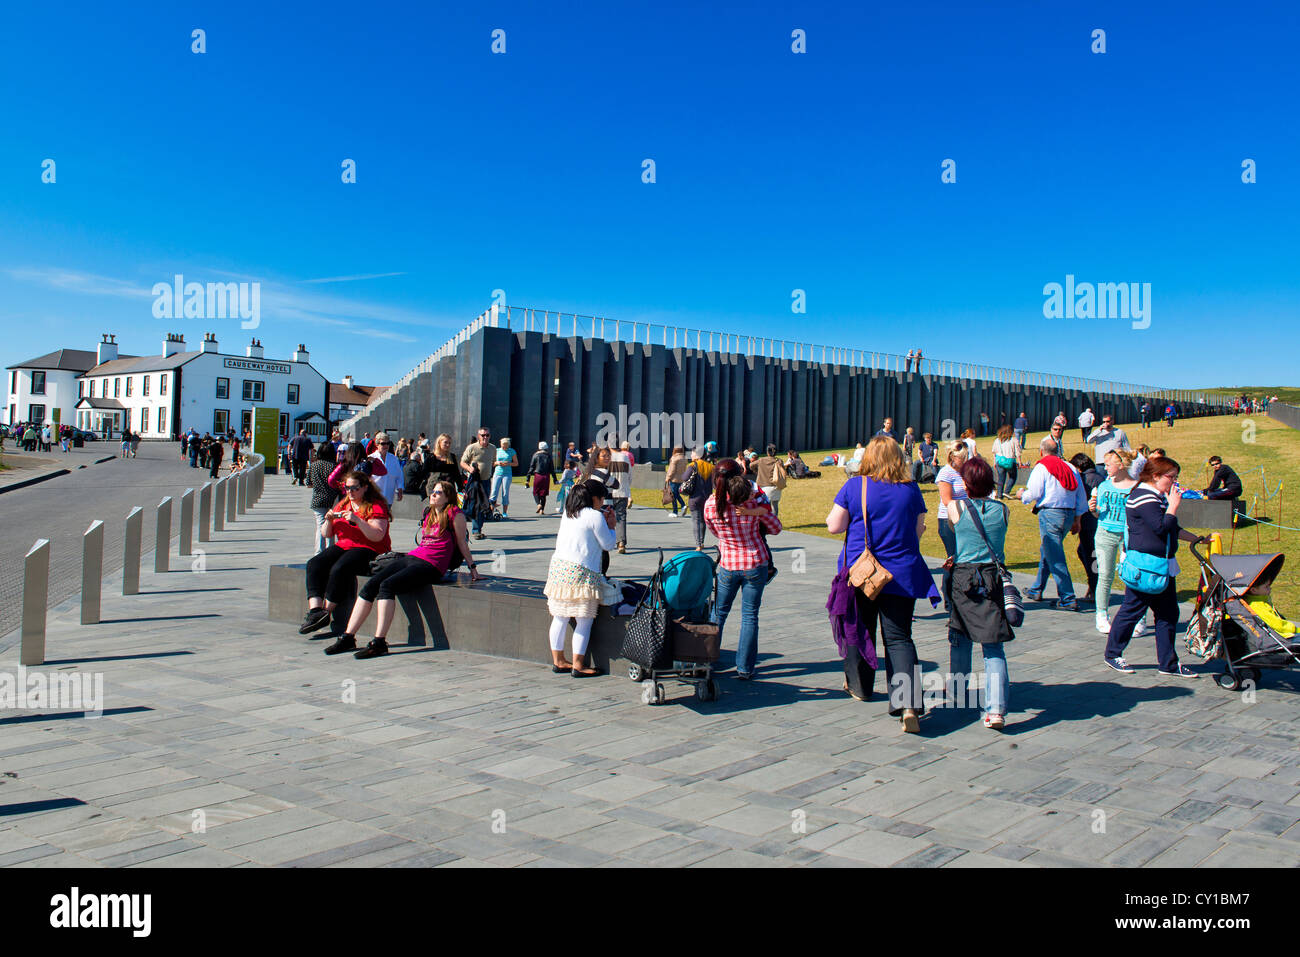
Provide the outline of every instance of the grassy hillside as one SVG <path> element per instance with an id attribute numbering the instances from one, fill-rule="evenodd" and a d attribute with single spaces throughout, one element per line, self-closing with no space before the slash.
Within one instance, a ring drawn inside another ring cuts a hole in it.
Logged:
<path id="1" fill-rule="evenodd" d="M 1209 393 L 1231 397 L 1241 395 L 1265 398 L 1276 395 L 1280 401 L 1294 405 L 1300 405 L 1300 388 L 1294 387 L 1272 386 L 1245 386 L 1241 387 L 1224 387 L 1201 390 Z"/>
<path id="2" fill-rule="evenodd" d="M 1182 466 L 1181 485 L 1204 489 L 1211 473 L 1205 463 L 1210 454 L 1218 454 L 1242 476 L 1248 507 L 1252 495 L 1260 496 L 1259 516 L 1273 522 L 1300 528 L 1300 434 L 1264 416 L 1227 416 L 1180 420 L 1172 430 L 1161 422 L 1144 431 L 1139 425 L 1123 425 L 1132 443 L 1161 447 Z M 841 469 L 825 467 L 821 478 L 790 483 L 781 502 L 781 519 L 791 530 L 827 536 L 824 521 L 835 495 L 845 480 Z M 1223 531 L 1225 551 L 1236 553 L 1285 552 L 1293 562 L 1300 562 L 1300 533 L 1246 522 L 1234 532 Z M 1007 539 L 1007 558 L 1012 570 L 1033 573 L 1037 567 L 1039 546 L 1037 520 L 1028 507 L 1011 502 L 1011 523 Z M 1300 565 L 1289 565 L 1284 570 L 1274 597 L 1283 613 L 1300 618 Z M 933 519 L 939 502 L 935 485 L 921 485 L 930 513 L 922 543 L 923 553 L 934 557 L 944 554 Z M 1180 557 L 1179 595 L 1183 600 L 1194 594 L 1198 567 L 1183 545 Z M 1084 582 L 1083 568 L 1075 552 L 1077 538 L 1070 536 L 1065 548 L 1074 581 Z M 1067 458 L 1079 451 L 1092 452 L 1081 442 L 1078 428 L 1066 430 Z M 635 491 L 637 504 L 659 507 L 659 491 Z M 991 437 L 979 440 L 980 453 L 991 458 Z M 807 452 L 803 457 L 813 468 L 825 452 Z M 1025 444 L 1033 450 L 1044 433 L 1031 433 Z M 1113 603 L 1122 596 L 1122 584 L 1117 583 Z M 1265 502 L 1261 475 L 1271 497 Z M 1055 597 L 1055 585 L 1048 585 L 1048 595 Z M 1021 469 L 1021 488 L 1028 472 Z M 1280 482 L 1284 491 L 1275 493 Z"/>

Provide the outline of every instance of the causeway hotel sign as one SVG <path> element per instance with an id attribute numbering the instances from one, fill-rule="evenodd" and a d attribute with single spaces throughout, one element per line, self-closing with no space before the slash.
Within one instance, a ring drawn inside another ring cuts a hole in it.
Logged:
<path id="1" fill-rule="evenodd" d="M 252 359 L 225 358 L 224 367 L 230 369 L 283 374 L 290 375 L 292 371 L 290 363 L 285 363 Z"/>

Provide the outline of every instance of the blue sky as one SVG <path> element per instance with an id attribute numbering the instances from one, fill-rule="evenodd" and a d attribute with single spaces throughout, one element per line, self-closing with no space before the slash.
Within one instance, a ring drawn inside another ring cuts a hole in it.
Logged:
<path id="1" fill-rule="evenodd" d="M 63 346 L 91 348 L 101 331 L 115 332 L 124 351 L 154 353 L 167 332 L 216 332 L 224 351 L 241 351 L 250 336 L 235 320 L 154 319 L 149 289 L 158 281 L 260 281 L 266 354 L 286 357 L 301 340 L 327 377 L 388 384 L 485 308 L 498 287 L 511 304 L 898 352 L 1172 386 L 1291 382 L 1300 340 L 1299 8 L 1294 4 L 912 3 L 884 6 L 684 3 L 274 4 L 245 2 L 9 5 L 0 32 L 0 366 Z M 1070 274 L 1080 281 L 1151 283 L 1152 326 L 1138 331 L 1121 319 L 1045 319 L 1043 285 Z M 807 314 L 790 313 L 793 289 L 807 290 Z M 957 183 L 940 183 L 941 161 L 957 161 Z M 344 158 L 357 161 L 357 183 L 339 181 Z M 791 53 L 793 29 L 807 31 L 807 54 Z M 1256 160 L 1258 183 L 1240 182 L 1244 158 Z M 207 53 L 191 53 L 193 28 L 206 30 Z M 506 30 L 506 54 L 490 53 L 495 28 Z M 55 159 L 57 182 L 41 183 L 43 159 Z M 656 161 L 656 183 L 642 183 L 642 159 Z M 1090 52 L 1095 28 L 1106 30 L 1106 53 Z"/>

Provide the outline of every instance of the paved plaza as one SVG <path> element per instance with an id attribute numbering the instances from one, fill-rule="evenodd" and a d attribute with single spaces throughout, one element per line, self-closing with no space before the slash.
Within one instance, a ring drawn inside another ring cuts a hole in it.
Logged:
<path id="1" fill-rule="evenodd" d="M 935 709 L 916 736 L 901 734 L 880 693 L 864 704 L 841 693 L 842 673 L 823 607 L 838 544 L 792 533 L 773 538 L 780 574 L 766 591 L 761 620 L 759 681 L 721 677 L 719 701 L 701 704 L 686 687 L 670 687 L 667 704 L 649 708 L 624 674 L 581 682 L 520 661 L 402 646 L 378 661 L 324 656 L 323 643 L 267 619 L 267 565 L 306 559 L 312 534 L 307 491 L 270 475 L 262 502 L 206 548 L 206 570 L 153 573 L 147 557 L 137 598 L 120 597 L 120 574 L 107 579 L 102 625 L 81 627 L 72 602 L 51 611 L 46 670 L 103 672 L 105 714 L 91 721 L 76 713 L 0 712 L 0 864 L 30 866 L 442 865 L 965 866 L 1300 865 L 1300 772 L 1296 677 L 1268 672 L 1253 704 L 1213 683 L 1159 678 L 1151 638 L 1136 640 L 1129 652 L 1140 672 L 1127 677 L 1105 670 L 1091 612 L 1068 613 L 1033 604 L 1009 651 L 1012 714 L 1002 735 L 982 728 L 975 712 Z M 514 577 L 544 578 L 558 519 L 536 516 L 522 494 L 515 520 L 487 527 L 499 567 Z M 671 551 L 688 545 L 691 524 L 656 510 L 632 509 L 629 556 L 613 555 L 612 575 L 647 576 L 661 543 Z M 920 602 L 915 635 L 926 671 L 947 671 L 946 615 Z M 18 668 L 17 634 L 0 638 L 0 673 Z M 415 527 L 399 521 L 392 540 L 402 548 Z M 723 643 L 735 648 L 738 604 Z"/>

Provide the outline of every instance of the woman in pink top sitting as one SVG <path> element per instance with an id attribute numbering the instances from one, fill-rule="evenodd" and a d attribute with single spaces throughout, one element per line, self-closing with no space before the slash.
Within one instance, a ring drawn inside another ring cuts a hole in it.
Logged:
<path id="1" fill-rule="evenodd" d="M 363 585 L 350 617 L 346 632 L 325 653 L 334 654 L 354 649 L 356 636 L 375 605 L 378 609 L 374 639 L 353 657 L 361 659 L 385 655 L 389 651 L 386 636 L 394 617 L 396 596 L 417 590 L 440 581 L 447 575 L 454 553 L 458 550 L 476 582 L 479 578 L 468 541 L 466 521 L 457 504 L 457 494 L 453 483 L 445 480 L 436 483 L 429 496 L 429 505 L 422 518 L 419 545 L 407 554 L 396 557 Z"/>

